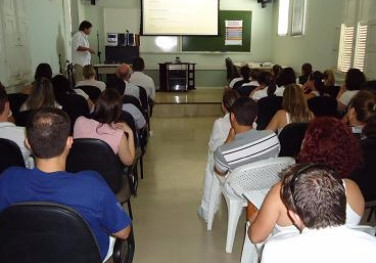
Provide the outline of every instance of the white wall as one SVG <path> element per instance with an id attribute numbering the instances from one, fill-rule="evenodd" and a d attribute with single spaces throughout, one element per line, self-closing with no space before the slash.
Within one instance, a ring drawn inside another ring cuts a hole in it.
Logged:
<path id="1" fill-rule="evenodd" d="M 284 37 L 277 36 L 278 12 L 278 2 L 274 6 L 274 20 L 272 44 L 272 60 L 277 63 L 287 66 L 292 66 L 296 72 L 300 72 L 301 65 L 305 62 L 311 63 L 316 70 L 324 70 L 328 68 L 336 68 L 340 31 L 336 29 L 339 28 L 341 23 L 342 18 L 343 0 L 307 0 L 306 25 L 305 34 L 300 37 L 282 36 Z"/>
<path id="2" fill-rule="evenodd" d="M 39 63 L 50 63 L 54 73 L 59 73 L 59 54 L 61 54 L 61 58 L 63 62 L 70 57 L 69 37 L 69 29 L 64 16 L 66 15 L 68 8 L 64 8 L 64 4 L 65 0 L 45 1 L 47 0 L 35 0 L 31 1 L 26 1 L 30 48 L 32 64 L 32 73 Z"/>
<path id="3" fill-rule="evenodd" d="M 269 4 L 266 8 L 262 9 L 260 4 L 255 0 L 221 0 L 220 10 L 252 10 L 251 52 L 239 53 L 206 53 L 202 52 L 182 53 L 149 53 L 141 54 L 144 58 L 148 69 L 156 69 L 159 63 L 174 60 L 177 55 L 183 60 L 197 63 L 197 69 L 225 69 L 224 59 L 228 56 L 232 57 L 234 61 L 271 61 L 271 42 L 272 16 L 273 7 Z M 96 6 L 92 6 L 88 3 L 84 3 L 85 17 L 94 24 L 93 33 L 99 32 L 100 36 L 100 44 L 103 48 L 104 41 L 103 16 L 103 8 L 136 8 L 140 9 L 140 0 L 107 0 L 105 1 L 98 1 Z M 91 34 L 90 39 L 90 43 L 95 49 L 97 40 L 95 34 Z M 124 17 L 124 24 L 126 24 L 126 17 Z M 97 61 L 96 56 L 93 61 Z"/>

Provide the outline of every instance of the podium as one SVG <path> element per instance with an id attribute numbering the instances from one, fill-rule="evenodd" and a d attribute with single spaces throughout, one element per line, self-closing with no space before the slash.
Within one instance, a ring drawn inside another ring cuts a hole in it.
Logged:
<path id="1" fill-rule="evenodd" d="M 188 63 L 182 62 L 180 63 L 159 63 L 160 88 L 161 91 L 184 91 L 191 90 L 195 89 L 195 63 Z"/>

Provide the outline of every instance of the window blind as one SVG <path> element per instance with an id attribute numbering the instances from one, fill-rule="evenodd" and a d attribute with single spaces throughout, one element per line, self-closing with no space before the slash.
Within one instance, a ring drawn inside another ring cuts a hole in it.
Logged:
<path id="1" fill-rule="evenodd" d="M 349 26 L 349 27 L 342 23 L 341 28 L 340 44 L 339 48 L 338 65 L 338 70 L 342 72 L 346 72 L 350 69 L 351 65 L 354 37 L 354 28 L 353 26 Z"/>

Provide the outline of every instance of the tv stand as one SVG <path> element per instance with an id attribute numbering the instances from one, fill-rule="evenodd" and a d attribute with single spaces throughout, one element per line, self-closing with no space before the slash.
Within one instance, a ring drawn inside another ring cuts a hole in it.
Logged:
<path id="1" fill-rule="evenodd" d="M 159 63 L 160 86 L 160 90 L 165 91 L 186 91 L 195 89 L 195 63 L 188 63 L 182 62 L 180 63 Z"/>

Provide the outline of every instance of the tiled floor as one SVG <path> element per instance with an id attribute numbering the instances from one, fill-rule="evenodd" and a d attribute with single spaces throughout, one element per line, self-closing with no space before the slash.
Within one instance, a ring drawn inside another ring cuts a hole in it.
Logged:
<path id="1" fill-rule="evenodd" d="M 201 196 L 204 170 L 207 154 L 207 145 L 214 118 L 210 117 L 198 118 L 158 118 L 152 117 L 152 123 L 153 135 L 150 139 L 145 160 L 145 179 L 140 182 L 138 196 L 132 201 L 134 213 L 134 227 L 136 243 L 135 263 L 151 262 L 156 263 L 177 262 L 181 263 L 188 262 L 203 262 L 207 263 L 214 262 L 239 262 L 242 243 L 244 236 L 244 217 L 239 220 L 238 231 L 232 254 L 226 254 L 225 245 L 227 226 L 227 208 L 223 199 L 220 211 L 217 213 L 212 231 L 207 231 L 205 223 L 197 216 L 197 209 L 199 205 Z"/>

